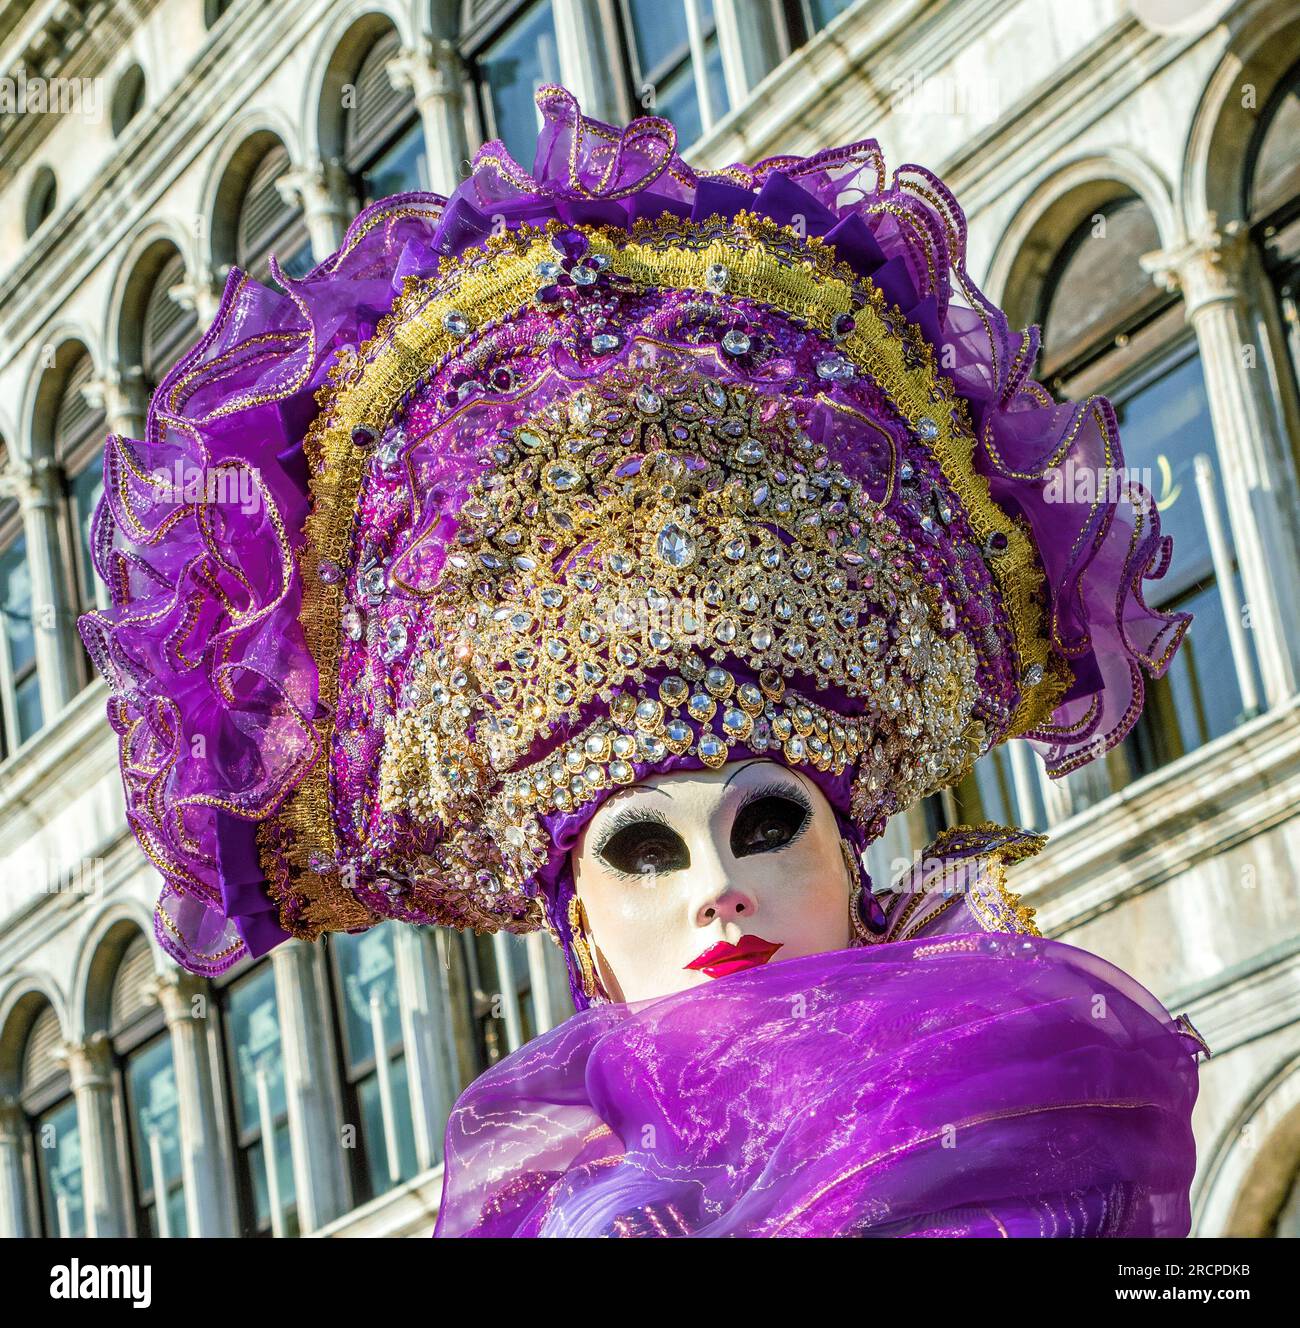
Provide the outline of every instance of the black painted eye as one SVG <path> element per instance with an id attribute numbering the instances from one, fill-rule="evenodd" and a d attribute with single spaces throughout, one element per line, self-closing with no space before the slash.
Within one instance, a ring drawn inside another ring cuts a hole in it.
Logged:
<path id="1" fill-rule="evenodd" d="M 793 797 L 782 794 L 771 794 L 756 798 L 741 808 L 732 827 L 731 838 L 731 852 L 737 857 L 776 850 L 787 846 L 803 831 L 811 815 L 811 807 Z"/>
<path id="2" fill-rule="evenodd" d="M 620 826 L 601 845 L 597 853 L 615 870 L 632 875 L 660 873 L 683 869 L 689 866 L 690 858 L 688 848 L 679 835 L 664 823 L 650 819 L 636 819 Z"/>

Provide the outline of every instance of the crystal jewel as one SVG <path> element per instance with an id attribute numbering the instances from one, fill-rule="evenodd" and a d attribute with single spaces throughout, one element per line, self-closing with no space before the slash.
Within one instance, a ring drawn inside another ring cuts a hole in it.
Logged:
<path id="1" fill-rule="evenodd" d="M 817 361 L 816 370 L 818 377 L 828 381 L 840 382 L 852 379 L 855 374 L 854 366 L 845 357 L 838 355 L 829 355 Z"/>
<path id="2" fill-rule="evenodd" d="M 669 522 L 661 528 L 656 541 L 655 550 L 657 558 L 666 565 L 675 568 L 682 568 L 690 565 L 696 559 L 697 545 L 695 538 L 676 522 Z"/>
<path id="3" fill-rule="evenodd" d="M 389 623 L 385 631 L 383 652 L 388 659 L 392 660 L 403 652 L 406 648 L 408 640 L 408 633 L 405 623 L 399 620 Z"/>

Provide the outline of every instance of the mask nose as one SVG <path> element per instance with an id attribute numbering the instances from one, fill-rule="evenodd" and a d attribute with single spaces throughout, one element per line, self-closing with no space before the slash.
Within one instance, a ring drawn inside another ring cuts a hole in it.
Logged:
<path id="1" fill-rule="evenodd" d="M 735 886 L 728 884 L 720 889 L 715 895 L 701 904 L 697 912 L 696 920 L 699 927 L 707 927 L 715 921 L 745 923 L 755 914 L 756 905 L 753 897 Z"/>

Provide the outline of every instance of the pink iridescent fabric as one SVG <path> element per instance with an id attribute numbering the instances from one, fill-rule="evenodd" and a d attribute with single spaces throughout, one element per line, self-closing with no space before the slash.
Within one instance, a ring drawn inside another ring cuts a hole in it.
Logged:
<path id="1" fill-rule="evenodd" d="M 495 434 L 621 362 L 645 336 L 693 352 L 735 330 L 754 343 L 752 354 L 716 355 L 713 371 L 795 404 L 808 434 L 867 489 L 884 492 L 876 446 L 908 463 L 891 508 L 932 575 L 964 588 L 972 632 L 1009 642 L 987 566 L 999 549 L 977 549 L 937 470 L 873 382 L 824 371 L 835 343 L 749 300 L 692 324 L 682 291 L 642 294 L 615 329 L 597 330 L 580 307 L 557 336 L 545 292 L 484 334 L 464 357 L 433 366 L 400 407 L 404 432 L 382 440 L 360 494 L 347 563 L 334 570 L 363 626 L 340 628 L 337 707 L 321 706 L 319 673 L 300 620 L 309 489 L 303 442 L 331 366 L 369 340 L 408 279 L 424 280 L 476 251 L 500 227 L 600 225 L 625 230 L 652 218 L 729 219 L 743 211 L 785 226 L 794 221 L 888 299 L 901 338 L 920 331 L 967 412 L 977 440 L 974 465 L 1004 513 L 1030 531 L 1044 572 L 1051 645 L 1074 679 L 1049 719 L 1030 735 L 1053 774 L 1096 756 L 1127 734 L 1143 705 L 1143 674 L 1164 671 L 1189 619 L 1145 607 L 1142 582 L 1163 574 L 1171 553 L 1148 493 L 1132 484 L 1118 500 L 1102 486 L 1095 502 L 1049 501 L 1045 477 L 1056 467 L 1122 467 L 1113 411 L 1103 398 L 1059 404 L 1031 379 L 1038 329 L 1016 332 L 965 273 L 965 217 L 942 182 L 918 165 L 888 173 L 874 141 L 701 174 L 676 155 L 671 125 L 644 119 L 619 132 L 586 120 L 563 89 L 538 94 L 544 123 L 531 173 L 490 144 L 452 199 L 405 194 L 369 207 L 351 226 L 340 251 L 279 294 L 232 270 L 214 325 L 168 376 L 151 401 L 144 440 L 108 439 L 104 496 L 93 526 L 94 563 L 110 588 L 111 606 L 81 618 L 82 638 L 110 685 L 109 718 L 118 734 L 130 827 L 163 875 L 156 935 L 179 964 L 210 975 L 309 928 L 291 877 L 281 899 L 271 898 L 255 834 L 325 762 L 339 854 L 319 870 L 350 874 L 360 919 L 464 924 L 455 897 L 426 898 L 391 868 L 429 838 L 379 806 L 376 781 L 386 722 L 399 704 L 411 655 L 426 628 L 421 598 L 436 581 L 455 531 L 454 513 Z M 542 896 L 551 926 L 567 937 L 565 849 L 594 807 L 549 822 L 554 852 L 525 888 Z M 981 677 L 984 717 L 994 734 L 1028 686 L 1010 651 L 993 649 Z M 856 844 L 873 837 L 896 806 L 883 797 L 867 822 L 848 817 L 846 778 L 818 777 Z M 245 502 L 186 496 L 193 475 L 251 497 Z M 819 392 L 874 422 L 858 434 L 814 400 Z M 572 261 L 561 236 L 554 286 L 573 297 Z M 501 925 L 536 925 L 522 909 Z M 653 768 L 677 768 L 694 758 L 672 757 Z"/>

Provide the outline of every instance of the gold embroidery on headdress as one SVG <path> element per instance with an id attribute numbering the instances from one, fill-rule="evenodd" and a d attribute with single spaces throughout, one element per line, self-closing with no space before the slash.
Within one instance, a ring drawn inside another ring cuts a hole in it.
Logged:
<path id="1" fill-rule="evenodd" d="M 835 259 L 833 248 L 760 217 L 745 215 L 696 223 L 670 217 L 634 227 L 632 238 L 610 227 L 579 227 L 612 273 L 643 287 L 708 290 L 707 270 L 721 261 L 729 268 L 728 296 L 757 300 L 826 333 L 837 315 L 853 310 L 856 327 L 838 346 L 844 356 L 879 385 L 912 429 L 926 441 L 967 513 L 977 540 L 1005 538 L 1005 549 L 991 564 L 1011 628 L 1022 684 L 1019 707 L 996 735 L 999 739 L 1025 732 L 1049 716 L 1069 682 L 1069 669 L 1048 646 L 1039 591 L 1043 578 L 1028 530 L 1000 510 L 973 464 L 974 440 L 963 403 L 935 365 L 933 349 L 875 286 Z M 332 562 L 344 568 L 365 459 L 350 439 L 356 426 L 382 432 L 401 396 L 462 343 L 443 324 L 449 311 L 462 311 L 472 330 L 530 304 L 537 288 L 536 263 L 552 254 L 549 236 L 561 227 L 552 222 L 545 231 L 522 226 L 443 266 L 431 281 L 409 280 L 391 312 L 360 352 L 341 359 L 318 396 L 321 410 L 306 439 L 314 501 L 308 524 L 302 619 L 318 667 L 324 715 L 317 725 L 327 750 L 337 694 L 337 667 L 343 584 L 322 578 L 319 568 Z M 309 866 L 315 855 L 333 859 L 337 846 L 330 810 L 327 760 L 320 759 L 281 813 L 281 830 L 258 832 L 273 890 L 282 902 L 295 894 L 306 906 L 295 927 L 311 936 L 364 908 L 336 879 Z M 271 843 L 279 843 L 295 870 L 290 884 Z M 970 759 L 984 745 L 981 734 Z"/>

